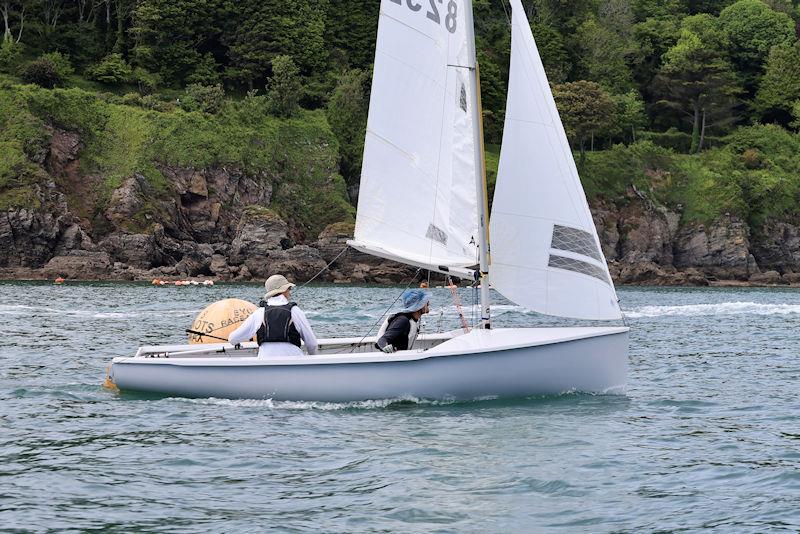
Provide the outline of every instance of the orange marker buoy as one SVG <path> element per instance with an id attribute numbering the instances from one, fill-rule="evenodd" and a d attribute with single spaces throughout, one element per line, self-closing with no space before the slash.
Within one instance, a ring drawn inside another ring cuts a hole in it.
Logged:
<path id="1" fill-rule="evenodd" d="M 258 308 L 254 304 L 240 299 L 225 299 L 213 303 L 200 312 L 192 324 L 191 330 L 215 336 L 214 338 L 193 334 L 189 335 L 189 344 L 218 343 L 222 342 L 218 338 L 227 339 L 228 335 L 232 332 Z"/>

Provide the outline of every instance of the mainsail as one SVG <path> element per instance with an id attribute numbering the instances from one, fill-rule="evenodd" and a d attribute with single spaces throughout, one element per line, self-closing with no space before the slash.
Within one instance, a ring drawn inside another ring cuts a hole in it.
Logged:
<path id="1" fill-rule="evenodd" d="M 490 231 L 492 252 L 490 278 L 494 288 L 510 300 L 540 313 L 583 319 L 619 319 L 621 315 L 616 295 L 571 152 L 528 21 L 520 0 L 512 0 L 512 45 L 506 115 L 498 175 L 490 221 Z"/>
<path id="2" fill-rule="evenodd" d="M 465 9 L 462 0 L 382 0 L 380 13 L 373 80 L 360 186 L 355 234 L 351 246 L 371 254 L 434 270 L 469 276 L 471 267 L 477 263 L 478 209 L 476 187 L 472 114 L 476 112 L 469 91 L 469 65 Z"/>

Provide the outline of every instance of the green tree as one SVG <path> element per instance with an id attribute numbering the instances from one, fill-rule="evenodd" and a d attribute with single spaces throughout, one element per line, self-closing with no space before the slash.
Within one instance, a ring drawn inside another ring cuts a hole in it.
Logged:
<path id="1" fill-rule="evenodd" d="M 116 53 L 112 53 L 107 56 L 99 63 L 87 69 L 86 73 L 88 77 L 102 83 L 112 85 L 126 83 L 131 81 L 133 72 L 130 66 L 120 54 Z"/>
<path id="2" fill-rule="evenodd" d="M 706 133 L 711 128 L 720 128 L 730 124 L 734 119 L 732 111 L 739 89 L 731 66 L 724 51 L 726 42 L 725 34 L 720 31 L 714 18 L 708 15 L 697 15 L 684 19 L 680 39 L 664 56 L 665 62 L 654 82 L 655 92 L 663 98 L 657 103 L 682 114 L 689 118 L 692 131 L 691 153 L 702 150 Z"/>
<path id="3" fill-rule="evenodd" d="M 10 39 L 3 39 L 0 43 L 0 72 L 11 73 L 15 71 L 20 60 L 23 50 L 23 46 Z"/>
<path id="4" fill-rule="evenodd" d="M 136 4 L 136 0 L 114 0 L 114 6 L 115 26 L 113 52 L 122 54 L 126 53 L 128 49 L 127 42 L 127 31 L 130 25 L 129 21 Z M 108 0 L 106 5 L 110 5 L 110 0 Z"/>
<path id="5" fill-rule="evenodd" d="M 594 82 L 582 80 L 553 85 L 553 93 L 565 130 L 573 145 L 577 145 L 581 156 L 581 164 L 585 161 L 586 142 L 597 132 L 604 132 L 611 127 L 615 109 L 615 105 L 610 95 L 598 84 Z"/>
<path id="6" fill-rule="evenodd" d="M 645 94 L 655 76 L 662 65 L 664 53 L 677 43 L 680 25 L 677 16 L 667 18 L 650 18 L 633 26 L 633 37 L 637 44 L 633 70 L 633 75 L 641 90 Z"/>
<path id="7" fill-rule="evenodd" d="M 45 58 L 40 57 L 26 65 L 21 73 L 21 78 L 27 83 L 35 84 L 45 88 L 53 88 L 64 84 L 64 79 L 59 74 L 56 67 L 53 62 Z"/>
<path id="8" fill-rule="evenodd" d="M 788 123 L 794 102 L 800 99 L 800 40 L 792 46 L 784 45 L 778 45 L 772 48 L 768 57 L 766 72 L 762 80 L 755 99 L 754 107 L 763 120 L 776 120 L 784 124 Z"/>
<path id="9" fill-rule="evenodd" d="M 216 61 L 212 53 L 208 52 L 198 59 L 191 73 L 186 76 L 185 81 L 190 84 L 215 85 L 219 83 L 220 79 L 220 67 Z"/>
<path id="10" fill-rule="evenodd" d="M 245 84 L 248 88 L 252 88 L 255 82 L 265 79 L 276 56 L 283 55 L 291 56 L 303 75 L 309 75 L 323 67 L 327 56 L 324 37 L 327 0 L 246 0 L 237 6 L 236 26 L 223 37 L 227 45 L 230 63 L 227 73 L 228 78 Z"/>
<path id="11" fill-rule="evenodd" d="M 220 42 L 223 32 L 237 32 L 227 0 L 139 0 L 132 12 L 132 26 L 129 33 L 133 36 L 132 60 L 134 64 L 157 74 L 168 84 L 182 84 L 200 69 L 201 75 L 193 77 L 192 81 L 209 80 L 208 73 L 213 70 L 220 70 L 215 58 L 225 56 L 225 49 Z"/>
<path id="12" fill-rule="evenodd" d="M 200 111 L 212 114 L 217 113 L 223 105 L 225 94 L 223 87 L 219 84 L 209 86 L 198 84 L 191 84 L 186 87 L 184 95 L 180 102 L 181 107 L 187 111 Z"/>
<path id="13" fill-rule="evenodd" d="M 798 100 L 793 103 L 792 108 L 792 114 L 794 121 L 790 124 L 794 128 L 800 130 L 800 100 Z"/>
<path id="14" fill-rule="evenodd" d="M 637 129 L 644 127 L 647 121 L 644 102 L 640 94 L 636 91 L 632 90 L 627 93 L 612 96 L 615 106 L 615 117 L 614 124 L 619 131 L 619 135 L 624 139 L 628 139 L 632 142 L 636 142 L 636 135 Z"/>
<path id="15" fill-rule="evenodd" d="M 635 54 L 635 41 L 632 37 L 634 15 L 628 0 L 608 0 L 601 3 L 598 9 L 597 18 L 590 18 L 580 25 L 577 33 L 583 51 L 580 64 L 582 75 L 586 78 L 600 83 L 614 92 L 626 92 L 634 87 L 629 61 Z"/>
<path id="16" fill-rule="evenodd" d="M 775 11 L 781 12 L 786 14 L 795 19 L 800 12 L 798 12 L 796 7 L 799 3 L 795 0 L 793 1 L 791 0 L 764 0 L 769 7 Z"/>
<path id="17" fill-rule="evenodd" d="M 482 107 L 484 123 L 484 135 L 489 143 L 500 143 L 504 123 L 506 96 L 506 83 L 502 72 L 497 62 L 490 54 L 481 50 L 478 54 Z"/>
<path id="18" fill-rule="evenodd" d="M 9 42 L 20 43 L 25 25 L 25 2 L 22 0 L 2 0 L 0 3 L 0 15 L 3 20 L 3 42 Z"/>
<path id="19" fill-rule="evenodd" d="M 325 27 L 325 36 L 326 48 L 330 51 L 339 51 L 342 56 L 343 66 L 361 69 L 369 69 L 374 57 L 378 17 L 380 2 L 354 2 L 350 0 L 328 0 L 327 13 Z"/>
<path id="20" fill-rule="evenodd" d="M 268 91 L 267 95 L 272 113 L 279 117 L 287 118 L 291 117 L 296 113 L 300 96 L 301 86 L 299 69 L 292 58 L 286 55 L 275 56 L 272 62 L 272 75 L 269 79 L 267 87 Z"/>
<path id="21" fill-rule="evenodd" d="M 735 0 L 681 0 L 685 8 L 690 15 L 703 14 L 717 15 L 726 7 L 734 3 Z"/>
<path id="22" fill-rule="evenodd" d="M 132 81 L 137 84 L 139 92 L 144 95 L 148 95 L 154 93 L 162 81 L 161 77 L 157 74 L 152 73 L 140 67 L 136 67 L 132 73 Z"/>
<path id="23" fill-rule="evenodd" d="M 758 82 L 758 78 L 762 72 L 770 50 L 774 45 L 789 44 L 795 39 L 795 24 L 787 14 L 774 11 L 761 0 L 740 0 L 722 10 L 719 17 L 721 27 L 727 34 L 730 40 L 730 50 L 734 65 L 742 76 L 745 88 L 749 94 L 753 94 Z"/>
<path id="24" fill-rule="evenodd" d="M 637 21 L 644 21 L 648 19 L 657 19 L 682 17 L 686 15 L 687 6 L 683 5 L 680 0 L 634 0 L 632 3 L 632 9 L 635 15 Z"/>
<path id="25" fill-rule="evenodd" d="M 367 88 L 369 77 L 365 71 L 355 69 L 345 73 L 340 77 L 336 87 L 327 105 L 326 112 L 331 129 L 338 139 L 340 148 L 340 172 L 345 179 L 349 189 L 358 183 L 360 177 L 369 103 Z"/>

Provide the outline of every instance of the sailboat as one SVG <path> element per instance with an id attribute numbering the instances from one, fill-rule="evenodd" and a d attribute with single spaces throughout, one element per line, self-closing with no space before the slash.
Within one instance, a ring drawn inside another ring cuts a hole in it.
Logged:
<path id="1" fill-rule="evenodd" d="M 119 388 L 182 396 L 342 402 L 391 398 L 449 399 L 464 400 L 558 394 L 565 392 L 624 393 L 627 377 L 629 328 L 622 326 L 492 328 L 490 285 L 510 301 L 541 314 L 579 319 L 614 321 L 623 317 L 571 152 L 521 0 L 510 0 L 512 41 L 507 108 L 496 187 L 489 217 L 485 173 L 479 81 L 471 0 L 382 0 L 355 232 L 349 246 L 369 254 L 480 283 L 480 321 L 470 332 L 456 331 L 421 336 L 411 350 L 390 354 L 375 351 L 373 338 L 322 339 L 314 356 L 258 358 L 255 342 L 237 349 L 226 344 L 145 346 L 132 357 L 113 359 L 108 378 Z"/>

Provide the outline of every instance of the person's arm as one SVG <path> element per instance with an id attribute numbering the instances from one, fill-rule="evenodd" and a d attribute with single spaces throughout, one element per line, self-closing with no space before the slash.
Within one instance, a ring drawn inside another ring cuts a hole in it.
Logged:
<path id="1" fill-rule="evenodd" d="M 410 321 L 405 315 L 399 315 L 389 324 L 384 334 L 380 337 L 376 343 L 376 347 L 380 350 L 386 352 L 393 352 L 396 350 L 402 350 L 407 347 L 407 341 L 410 328 Z"/>
<path id="2" fill-rule="evenodd" d="M 298 306 L 294 306 L 292 309 L 292 317 L 295 326 L 305 344 L 308 354 L 312 355 L 316 354 L 318 347 L 318 341 L 303 311 Z"/>
<path id="3" fill-rule="evenodd" d="M 233 344 L 241 343 L 249 340 L 256 335 L 257 332 L 262 323 L 264 315 L 264 308 L 257 308 L 238 328 L 229 334 L 228 341 Z"/>

